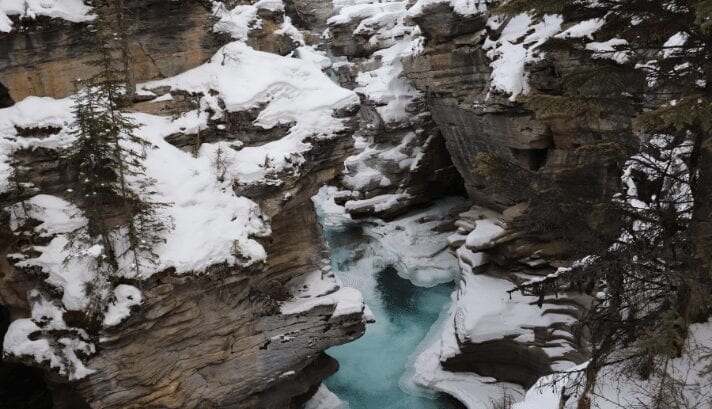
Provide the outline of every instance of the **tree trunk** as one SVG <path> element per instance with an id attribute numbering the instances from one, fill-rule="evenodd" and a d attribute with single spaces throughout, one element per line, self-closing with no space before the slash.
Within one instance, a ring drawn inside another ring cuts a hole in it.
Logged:
<path id="1" fill-rule="evenodd" d="M 704 295 L 709 294 L 712 284 L 712 134 L 703 134 L 698 141 L 696 148 L 698 155 L 694 158 L 699 177 L 693 188 L 694 206 L 693 215 L 690 227 L 691 238 L 694 246 L 694 256 L 697 261 L 696 281 L 701 285 L 693 289 L 697 296 L 691 296 L 691 304 L 696 300 L 700 301 L 705 299 Z M 691 305 L 690 317 L 693 322 L 703 318 L 700 314 L 704 314 L 705 305 L 703 300 L 703 305 Z"/>
<path id="2" fill-rule="evenodd" d="M 136 91 L 136 85 L 132 70 L 132 59 L 129 47 L 130 37 L 130 29 L 126 21 L 124 2 L 124 0 L 116 0 L 114 3 L 114 7 L 116 15 L 117 32 L 119 33 L 120 37 L 121 61 L 122 59 L 124 77 L 126 88 L 126 98 L 127 102 L 131 102 L 134 99 Z"/>

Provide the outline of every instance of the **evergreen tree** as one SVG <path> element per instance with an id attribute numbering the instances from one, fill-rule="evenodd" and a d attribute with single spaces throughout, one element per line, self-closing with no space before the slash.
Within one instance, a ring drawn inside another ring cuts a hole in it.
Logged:
<path id="1" fill-rule="evenodd" d="M 545 46 L 547 50 L 575 56 L 586 63 L 561 73 L 560 88 L 552 93 L 534 93 L 521 99 L 543 120 L 557 118 L 580 119 L 583 115 L 595 130 L 595 122 L 612 114 L 632 118 L 629 139 L 635 143 L 641 138 L 640 152 L 626 163 L 623 191 L 615 197 L 610 209 L 621 218 L 623 231 L 613 245 L 603 249 L 587 248 L 596 261 L 577 265 L 566 275 L 556 275 L 539 282 L 523 285 L 520 290 L 543 297 L 544 293 L 563 289 L 593 293 L 598 295 L 581 324 L 591 332 L 591 360 L 586 370 L 586 381 L 579 407 L 586 407 L 599 371 L 611 365 L 624 370 L 624 376 L 636 374 L 645 379 L 654 374 L 663 375 L 659 390 L 650 392 L 662 408 L 666 399 L 662 389 L 676 383 L 666 381 L 668 362 L 681 354 L 689 325 L 709 318 L 712 277 L 712 207 L 707 204 L 712 198 L 712 120 L 712 94 L 708 81 L 712 73 L 712 2 L 708 0 L 632 0 L 628 1 L 606 0 L 509 0 L 498 9 L 505 14 L 527 12 L 535 16 L 551 13 L 562 13 L 565 23 L 600 18 L 603 26 L 593 34 L 595 41 L 622 40 L 614 51 L 597 51 L 594 60 L 585 46 L 586 39 L 553 39 Z M 604 58 L 612 54 L 628 56 L 625 62 Z M 636 82 L 636 75 L 642 76 L 643 82 Z"/>
<path id="2" fill-rule="evenodd" d="M 95 57 L 89 64 L 96 73 L 79 83 L 84 88 L 75 96 L 74 107 L 75 120 L 74 129 L 76 141 L 69 152 L 69 162 L 76 175 L 78 187 L 74 190 L 77 203 L 83 208 L 88 221 L 86 231 L 74 232 L 70 246 L 101 247 L 101 252 L 97 256 L 96 270 L 105 276 L 92 290 L 100 300 L 105 292 L 101 287 L 111 275 L 138 276 L 158 260 L 153 248 L 162 240 L 162 234 L 171 225 L 159 216 L 158 210 L 164 205 L 150 200 L 155 181 L 145 175 L 144 159 L 151 144 L 136 134 L 137 125 L 120 110 L 126 101 L 125 94 L 126 80 L 121 48 L 121 36 L 115 35 L 107 13 L 115 9 L 101 4 L 94 9 L 97 17 L 91 28 Z"/>
<path id="3" fill-rule="evenodd" d="M 123 0 L 113 0 L 113 10 L 115 14 L 116 22 L 116 34 L 119 38 L 119 42 L 121 51 L 121 57 L 127 101 L 132 101 L 135 96 L 136 85 L 132 69 L 132 57 L 129 44 L 132 31 L 129 26 L 128 21 L 126 17 L 127 11 Z"/>

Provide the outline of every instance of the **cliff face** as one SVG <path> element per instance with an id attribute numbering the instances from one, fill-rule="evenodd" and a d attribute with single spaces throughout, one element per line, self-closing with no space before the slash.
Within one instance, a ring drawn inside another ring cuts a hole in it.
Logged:
<path id="1" fill-rule="evenodd" d="M 575 325 L 591 304 L 591 296 L 571 292 L 533 298 L 511 289 L 564 271 L 583 254 L 553 230 L 534 235 L 526 228 L 535 222 L 559 222 L 556 208 L 533 222 L 532 196 L 556 190 L 561 202 L 605 203 L 619 187 L 624 160 L 637 149 L 629 114 L 617 113 L 593 118 L 540 117 L 526 95 L 561 95 L 563 74 L 592 64 L 592 57 L 553 49 L 534 57 L 538 42 L 562 32 L 561 22 L 514 24 L 509 20 L 493 24 L 485 2 L 432 1 L 375 3 L 316 1 L 237 1 L 223 7 L 199 1 L 127 0 L 133 33 L 130 47 L 139 93 L 129 111 L 163 144 L 158 148 L 194 172 L 175 173 L 187 178 L 223 167 L 217 191 L 254 202 L 256 230 L 243 238 L 258 242 L 267 257 L 247 263 L 241 252 L 193 272 L 171 266 L 142 279 L 121 277 L 116 282 L 140 289 L 141 301 L 124 322 L 94 331 L 92 347 L 78 358 L 94 372 L 77 381 L 24 354 L 11 359 L 37 367 L 54 392 L 57 407 L 214 407 L 299 408 L 338 365 L 322 351 L 357 338 L 365 331 L 364 308 L 359 298 L 335 280 L 311 199 L 325 183 L 338 185 L 327 193 L 352 223 L 368 225 L 374 218 L 389 220 L 446 195 L 468 195 L 471 207 L 452 222 L 433 227 L 435 232 L 452 231 L 447 241 L 460 266 L 457 293 L 441 335 L 417 358 L 415 378 L 418 385 L 447 393 L 466 403 L 488 405 L 503 391 L 490 378 L 509 383 L 512 392 L 521 393 L 540 377 L 587 360 L 587 335 Z M 68 122 L 66 113 L 35 123 L 21 101 L 30 96 L 66 97 L 74 92 L 73 79 L 88 76 L 87 23 L 47 17 L 14 18 L 14 29 L 0 35 L 0 108 L 14 106 L 0 111 L 0 165 L 12 161 L 25 170 L 36 193 L 69 200 L 70 175 L 63 155 Z M 57 329 L 34 315 L 47 299 L 58 306 L 64 294 L 48 277 L 53 273 L 21 262 L 37 255 L 54 238 L 37 229 L 44 221 L 31 219 L 32 234 L 23 236 L 11 226 L 16 220 L 6 211 L 0 220 L 0 304 L 11 322 L 32 316 L 39 329 L 29 335 L 58 345 L 67 331 L 84 340 L 80 311 L 61 307 L 64 328 Z M 505 43 L 521 48 L 522 58 L 506 63 L 521 68 L 514 85 L 502 82 L 499 46 Z M 506 190 L 477 168 L 481 154 L 491 155 L 509 171 Z M 709 236 L 709 206 L 698 207 L 699 236 Z M 577 219 L 577 223 L 606 224 L 594 211 Z M 641 76 L 628 69 L 625 79 L 634 88 L 642 88 Z M 224 164 L 215 158 L 219 151 L 230 153 Z M 194 224 L 187 231 L 201 232 L 208 227 Z M 62 101 L 43 102 L 53 109 Z"/>
<path id="2" fill-rule="evenodd" d="M 290 157 L 287 170 L 275 169 L 268 180 L 233 184 L 237 194 L 255 201 L 272 234 L 259 239 L 268 258 L 245 268 L 228 262 L 215 264 L 202 271 L 185 273 L 169 268 L 143 280 L 121 280 L 140 288 L 142 303 L 122 324 L 101 329 L 95 339 L 95 352 L 81 358 L 94 373 L 75 383 L 46 367 L 43 377 L 54 391 L 54 407 L 78 408 L 86 405 L 103 408 L 152 407 L 298 407 L 314 393 L 322 379 L 334 372 L 339 365 L 322 353 L 326 348 L 353 340 L 362 334 L 366 324 L 358 296 L 346 312 L 338 296 L 339 285 L 329 270 L 328 256 L 310 197 L 341 170 L 345 159 L 352 151 L 353 116 L 358 107 L 349 101 L 333 112 L 341 129 L 334 131 L 316 129 Z M 15 29 L 0 36 L 0 82 L 7 87 L 12 100 L 19 102 L 29 95 L 61 98 L 74 93 L 73 79 L 88 76 L 92 71 L 84 64 L 90 57 L 86 42 L 87 24 L 47 18 L 15 19 Z M 128 1 L 129 13 L 135 33 L 131 45 L 136 82 L 172 77 L 205 63 L 219 47 L 210 29 L 214 21 L 210 5 L 199 2 Z M 288 138 L 299 118 L 276 126 L 255 125 L 263 109 L 270 110 L 271 96 L 253 109 L 232 108 L 201 125 L 199 130 L 180 127 L 165 139 L 187 152 L 195 149 L 195 142 L 232 144 L 248 150 Z M 47 129 L 32 123 L 8 128 L 25 147 L 12 147 L 8 158 L 28 170 L 27 178 L 38 194 L 66 197 L 71 178 L 61 149 L 32 145 L 64 133 L 62 121 Z M 16 267 L 7 254 L 28 251 L 28 245 L 46 243 L 51 239 L 32 235 L 30 243 L 18 239 L 6 213 L 2 223 L 0 303 L 14 321 L 30 316 L 35 304 L 30 293 L 53 300 L 63 292 L 43 281 L 47 277 L 36 269 Z M 144 92 L 130 110 L 139 113 L 190 117 L 213 89 L 185 92 L 177 86 L 163 86 L 154 92 Z M 280 8 L 257 9 L 260 24 L 246 41 L 257 49 L 284 55 L 299 46 L 297 29 L 291 37 L 280 32 L 286 21 Z M 69 331 L 81 331 L 82 321 L 77 311 L 63 312 Z M 54 342 L 61 336 L 44 328 L 36 337 Z M 259 158 L 256 162 L 279 162 L 281 158 Z M 226 107 L 222 94 L 216 100 L 217 106 Z M 20 361 L 37 366 L 30 357 Z"/>
<path id="3" fill-rule="evenodd" d="M 343 175 L 340 179 L 342 189 L 335 201 L 344 205 L 347 212 L 355 218 L 372 216 L 391 218 L 442 196 L 463 194 L 462 180 L 445 147 L 445 141 L 430 112 L 426 94 L 417 90 L 405 77 L 400 56 L 413 47 L 419 36 L 418 27 L 406 25 L 404 20 L 406 7 L 405 2 L 391 2 L 360 5 L 336 9 L 336 15 L 328 20 L 326 43 L 329 50 L 339 61 L 334 67 L 336 79 L 342 86 L 357 91 L 361 101 L 356 137 L 356 153 L 346 160 Z"/>
<path id="4" fill-rule="evenodd" d="M 505 193 L 488 190 L 486 181 L 474 171 L 477 153 L 490 152 L 503 160 L 553 179 L 571 194 L 583 194 L 592 198 L 609 196 L 617 185 L 620 176 L 614 163 L 592 154 L 584 147 L 607 142 L 622 143 L 622 135 L 630 135 L 630 118 L 623 115 L 598 120 L 594 123 L 587 123 L 583 120 L 553 119 L 537 119 L 526 101 L 513 102 L 511 94 L 497 90 L 492 83 L 492 65 L 491 48 L 485 41 L 497 41 L 497 33 L 487 28 L 488 14 L 484 12 L 465 16 L 459 14 L 446 2 L 423 7 L 422 11 L 411 16 L 412 22 L 420 27 L 426 39 L 426 45 L 422 53 L 403 59 L 405 74 L 419 90 L 427 93 L 429 106 L 434 119 L 445 138 L 454 163 L 464 178 L 469 195 L 478 203 L 500 209 L 511 205 L 516 198 Z M 529 93 L 554 95 L 562 91 L 561 76 L 575 69 L 591 65 L 590 60 L 556 51 L 546 53 L 542 60 L 526 64 Z M 640 78 L 631 73 L 630 80 L 640 82 Z"/>
<path id="5" fill-rule="evenodd" d="M 12 99 L 18 101 L 30 95 L 61 97 L 74 93 L 76 79 L 86 77 L 90 72 L 85 64 L 90 57 L 88 53 L 87 23 L 73 23 L 62 19 L 43 17 L 36 19 L 14 17 L 17 22 L 12 32 L 2 35 L 0 46 L 0 82 L 7 88 Z M 137 79 L 143 80 L 170 77 L 200 64 L 213 54 L 217 47 L 209 31 L 210 23 L 209 4 L 195 1 L 182 2 L 143 0 L 126 1 L 128 22 L 134 33 L 130 46 L 133 62 L 133 71 Z"/>
<path id="6" fill-rule="evenodd" d="M 440 339 L 417 358 L 415 381 L 422 386 L 445 392 L 475 408 L 501 396 L 501 389 L 493 389 L 484 379 L 491 377 L 527 388 L 544 375 L 587 359 L 586 334 L 577 330 L 576 323 L 591 303 L 590 297 L 570 292 L 538 298 L 511 292 L 520 283 L 552 274 L 582 255 L 555 230 L 532 236 L 527 226 L 534 222 L 527 206 L 537 188 L 555 190 L 561 203 L 605 203 L 619 187 L 623 159 L 638 148 L 631 131 L 630 116 L 623 113 L 599 117 L 592 121 L 586 118 L 538 117 L 526 98 L 516 98 L 518 94 L 559 95 L 562 91 L 561 75 L 592 64 L 590 57 L 553 50 L 531 57 L 538 43 L 527 43 L 526 37 L 545 38 L 564 30 L 559 28 L 546 35 L 538 33 L 560 26 L 560 22 L 511 28 L 507 19 L 494 28 L 485 2 L 420 2 L 345 6 L 329 22 L 327 42 L 333 54 L 348 58 L 336 76 L 344 86 L 352 87 L 361 95 L 363 113 L 358 134 L 364 137 L 355 156 L 346 162 L 345 175 L 333 199 L 353 216 L 386 218 L 426 198 L 446 193 L 434 186 L 457 186 L 459 179 L 438 179 L 448 174 L 443 167 L 422 166 L 428 175 L 401 178 L 388 167 L 394 145 L 407 146 L 411 140 L 403 136 L 407 130 L 442 141 L 474 207 L 461 215 L 449 240 L 461 266 L 457 296 Z M 505 190 L 490 177 L 477 171 L 478 155 L 490 155 L 508 171 Z M 498 46 L 523 42 L 523 58 L 497 65 Z M 514 90 L 504 90 L 494 71 L 508 65 L 517 83 Z M 443 151 L 415 137 L 412 142 L 427 155 Z M 393 100 L 402 100 L 407 120 L 394 120 Z M 630 84 L 642 87 L 641 76 L 631 71 L 627 73 Z M 583 215 L 576 223 L 602 223 L 592 215 Z M 616 146 L 615 154 L 601 154 L 598 146 Z M 552 209 L 544 218 L 550 221 L 560 216 Z M 403 83 L 389 82 L 393 77 L 409 80 Z M 419 188 L 427 180 L 437 181 L 432 185 Z M 408 197 L 407 192 L 418 192 L 416 200 Z M 511 388 L 515 396 L 523 389 Z"/>

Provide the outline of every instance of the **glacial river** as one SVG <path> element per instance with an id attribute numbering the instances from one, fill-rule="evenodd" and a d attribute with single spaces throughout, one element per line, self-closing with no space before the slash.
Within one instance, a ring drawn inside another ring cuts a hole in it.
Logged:
<path id="1" fill-rule="evenodd" d="M 450 295 L 454 288 L 453 282 L 428 288 L 414 286 L 409 280 L 399 277 L 394 269 L 390 268 L 379 254 L 378 246 L 356 231 L 334 231 L 326 227 L 324 233 L 331 249 L 332 267 L 344 285 L 360 290 L 366 303 L 372 311 L 377 323 L 368 324 L 365 335 L 356 341 L 330 349 L 326 352 L 340 362 L 340 370 L 324 382 L 328 388 L 349 405 L 348 409 L 445 409 L 456 407 L 442 396 L 418 396 L 405 392 L 400 383 L 407 382 L 405 375 L 410 360 L 431 327 L 450 303 Z"/>

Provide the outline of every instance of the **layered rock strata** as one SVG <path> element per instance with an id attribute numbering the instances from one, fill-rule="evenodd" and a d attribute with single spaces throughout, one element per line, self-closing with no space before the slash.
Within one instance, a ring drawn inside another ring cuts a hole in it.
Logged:
<path id="1" fill-rule="evenodd" d="M 299 407 L 316 391 L 321 380 L 335 371 L 338 366 L 322 353 L 328 347 L 351 341 L 363 333 L 366 321 L 359 295 L 343 289 L 332 274 L 311 199 L 320 187 L 340 172 L 345 158 L 352 153 L 353 116 L 359 105 L 349 96 L 333 108 L 338 128 L 314 129 L 314 134 L 292 144 L 300 150 L 285 153 L 287 159 L 264 158 L 265 179 L 231 185 L 237 195 L 255 201 L 272 234 L 255 235 L 268 255 L 263 262 L 213 264 L 203 271 L 177 272 L 170 267 L 145 279 L 119 279 L 120 283 L 140 289 L 142 304 L 131 307 L 132 314 L 120 324 L 86 331 L 95 344 L 77 357 L 87 369 L 81 377 L 73 367 L 61 363 L 60 372 L 27 356 L 11 356 L 14 360 L 43 368 L 44 381 L 55 391 L 54 407 L 89 407 L 114 408 L 143 407 Z M 269 97 L 249 108 L 226 108 L 225 97 L 213 89 L 186 91 L 178 87 L 164 86 L 138 93 L 137 103 L 130 109 L 140 121 L 163 121 L 176 132 L 167 132 L 165 140 L 199 158 L 198 150 L 219 146 L 237 151 L 293 138 L 297 121 L 271 126 L 257 125 L 260 114 L 273 101 Z M 17 20 L 13 31 L 0 35 L 0 48 L 5 56 L 0 82 L 9 88 L 9 97 L 19 102 L 29 95 L 64 97 L 74 92 L 72 80 L 91 74 L 85 63 L 91 57 L 84 41 L 87 23 L 71 23 L 61 19 Z M 213 5 L 196 2 L 127 1 L 136 28 L 131 48 L 134 59 L 134 73 L 138 82 L 171 77 L 203 64 L 218 49 L 210 29 L 215 22 Z M 46 244 L 53 239 L 37 232 L 23 238 L 10 228 L 10 214 L 3 213 L 1 252 L 2 281 L 0 302 L 9 313 L 10 322 L 32 316 L 42 333 L 30 335 L 53 342 L 63 335 L 37 320 L 37 305 L 57 304 L 62 295 L 37 268 L 17 267 L 18 254 L 38 255 L 33 246 Z M 36 194 L 68 198 L 71 178 L 60 146 L 44 142 L 64 139 L 67 122 L 60 122 L 46 129 L 29 123 L 8 128 L 7 160 L 28 170 L 26 177 Z M 304 43 L 283 12 L 281 3 L 255 7 L 255 20 L 245 41 L 255 48 L 283 56 Z M 62 324 L 70 332 L 85 337 L 80 312 L 62 309 Z M 195 118 L 197 126 L 178 126 Z M 43 100 L 49 107 L 64 103 Z M 66 374 L 80 378 L 70 383 Z M 174 152 L 167 147 L 159 146 L 159 151 Z"/>

